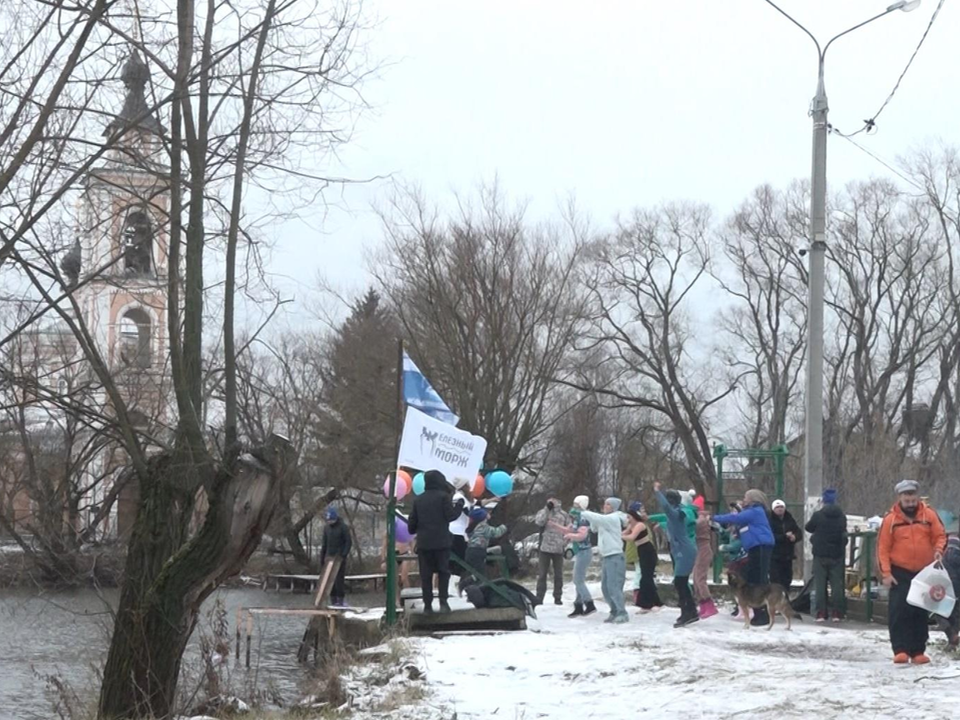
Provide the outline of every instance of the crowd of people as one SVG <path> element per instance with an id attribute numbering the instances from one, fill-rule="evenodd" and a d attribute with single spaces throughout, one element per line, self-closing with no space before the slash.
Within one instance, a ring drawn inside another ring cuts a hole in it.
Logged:
<path id="1" fill-rule="evenodd" d="M 571 558 L 575 593 L 571 619 L 591 615 L 598 610 L 585 578 L 597 552 L 600 564 L 600 589 L 608 610 L 607 623 L 629 623 L 625 590 L 628 562 L 634 567 L 634 603 L 640 615 L 663 609 L 655 577 L 659 559 L 655 528 L 659 527 L 667 538 L 679 611 L 674 627 L 684 627 L 717 614 L 708 581 L 716 546 L 730 571 L 736 571 L 748 586 L 782 585 L 788 591 L 793 582 L 796 547 L 808 532 L 813 554 L 813 589 L 810 595 L 811 611 L 817 622 L 842 622 L 845 617 L 845 554 L 848 543 L 847 520 L 834 489 L 824 491 L 820 505 L 802 529 L 781 498 L 770 503 L 762 490 L 751 489 L 725 513 L 711 515 L 695 492 L 664 489 L 658 481 L 652 487 L 661 513 L 648 514 L 640 501 L 631 502 L 624 512 L 621 498 L 607 497 L 599 511 L 591 510 L 588 496 L 578 495 L 566 511 L 558 498 L 551 497 L 533 519 L 540 532 L 535 604 L 544 603 L 550 583 L 555 605 L 563 604 L 564 559 Z M 936 511 L 921 500 L 917 482 L 906 479 L 895 486 L 897 498 L 878 530 L 878 563 L 883 585 L 889 588 L 889 633 L 895 663 L 926 664 L 929 613 L 907 601 L 912 579 L 927 566 L 942 560 L 952 580 L 954 593 L 960 595 L 960 538 L 949 538 Z M 415 536 L 424 612 L 432 614 L 435 593 L 441 612 L 449 612 L 450 552 L 465 561 L 459 588 L 485 580 L 488 546 L 506 533 L 506 526 L 492 524 L 482 503 L 453 490 L 439 471 L 425 473 L 425 491 L 414 499 L 407 525 Z M 324 553 L 344 553 L 344 541 L 334 512 L 324 537 Z M 939 620 L 952 645 L 960 644 L 960 606 L 958 602 L 950 616 Z M 752 609 L 752 624 L 767 625 L 771 621 L 764 606 Z M 342 602 L 342 583 L 337 590 Z"/>

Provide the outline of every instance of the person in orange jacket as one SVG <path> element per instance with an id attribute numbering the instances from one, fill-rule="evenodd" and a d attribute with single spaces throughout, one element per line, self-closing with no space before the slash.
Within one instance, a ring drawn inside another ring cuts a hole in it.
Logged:
<path id="1" fill-rule="evenodd" d="M 928 636 L 928 613 L 923 609 L 908 604 L 907 597 L 911 582 L 918 572 L 942 556 L 947 540 L 944 526 L 936 512 L 920 500 L 918 483 L 913 480 L 903 480 L 896 485 L 897 501 L 883 519 L 878 538 L 878 553 L 883 584 L 889 588 L 888 619 L 889 634 L 896 664 L 927 664 L 929 660 L 925 653 Z"/>

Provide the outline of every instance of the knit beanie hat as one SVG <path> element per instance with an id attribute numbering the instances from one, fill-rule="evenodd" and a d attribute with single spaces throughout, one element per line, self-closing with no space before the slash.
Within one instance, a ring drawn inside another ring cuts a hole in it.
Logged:
<path id="1" fill-rule="evenodd" d="M 836 503 L 837 497 L 837 490 L 831 488 L 824 491 L 822 495 L 822 500 L 824 505 L 832 505 Z"/>
<path id="2" fill-rule="evenodd" d="M 338 520 L 339 516 L 336 508 L 331 506 L 332 507 L 328 507 L 325 513 L 325 519 L 328 521 L 333 521 Z"/>
<path id="3" fill-rule="evenodd" d="M 586 510 L 589 505 L 589 500 L 588 496 L 584 495 L 576 496 L 573 502 L 574 505 L 582 510 Z"/>
<path id="4" fill-rule="evenodd" d="M 758 489 L 751 489 L 746 491 L 744 497 L 747 502 L 752 505 L 761 505 L 764 507 L 768 507 L 768 501 L 766 495 Z"/>
<path id="5" fill-rule="evenodd" d="M 786 505 L 784 501 L 780 499 L 775 499 L 770 507 L 774 510 L 780 508 L 786 508 Z"/>
<path id="6" fill-rule="evenodd" d="M 610 497 L 605 500 L 612 508 L 612 512 L 618 512 L 623 502 L 618 498 L 614 497 Z"/>
<path id="7" fill-rule="evenodd" d="M 487 518 L 487 511 L 483 507 L 477 506 L 469 510 L 469 518 L 474 521 L 479 523 Z"/>

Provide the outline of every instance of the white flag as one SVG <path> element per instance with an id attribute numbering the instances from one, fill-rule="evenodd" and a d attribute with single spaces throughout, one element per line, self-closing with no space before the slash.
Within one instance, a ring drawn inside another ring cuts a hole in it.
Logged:
<path id="1" fill-rule="evenodd" d="M 482 466 L 487 443 L 485 439 L 453 427 L 414 408 L 407 407 L 400 448 L 399 465 L 424 471 L 435 470 L 442 472 L 448 481 L 457 488 L 473 482 Z"/>

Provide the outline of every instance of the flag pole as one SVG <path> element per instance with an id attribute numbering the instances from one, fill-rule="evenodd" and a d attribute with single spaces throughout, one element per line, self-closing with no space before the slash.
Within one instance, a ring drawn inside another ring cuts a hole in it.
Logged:
<path id="1" fill-rule="evenodd" d="M 396 548 L 396 488 L 399 459 L 400 444 L 402 435 L 404 399 L 403 392 L 403 339 L 398 339 L 398 346 L 396 382 L 397 395 L 395 428 L 397 439 L 395 468 L 389 480 L 389 489 L 387 507 L 386 599 L 386 626 L 396 625 L 397 617 L 396 577 L 397 573 Z"/>

